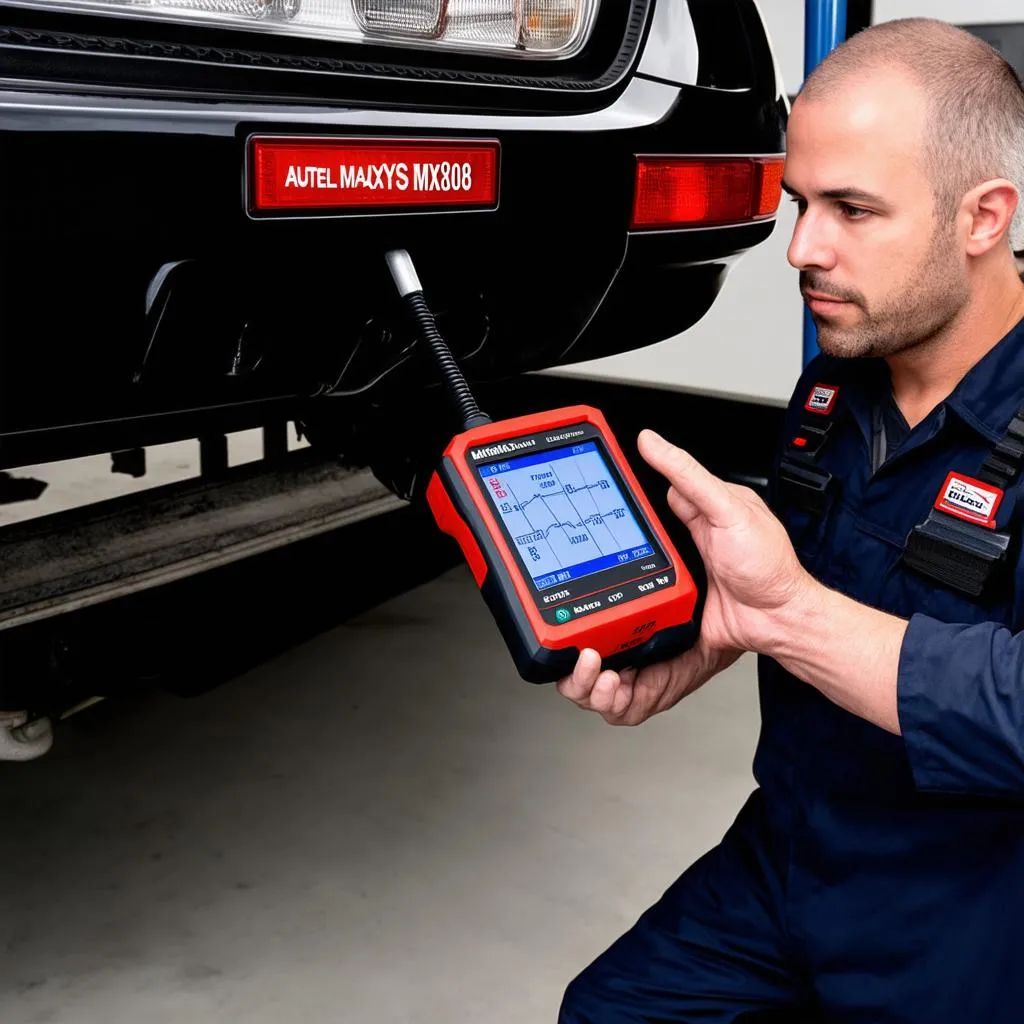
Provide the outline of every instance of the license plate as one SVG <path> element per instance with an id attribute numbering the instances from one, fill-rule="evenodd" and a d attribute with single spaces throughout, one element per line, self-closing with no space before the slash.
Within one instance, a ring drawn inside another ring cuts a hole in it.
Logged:
<path id="1" fill-rule="evenodd" d="M 291 138 L 253 136 L 248 142 L 248 209 L 253 216 L 292 213 L 371 213 L 434 210 L 495 209 L 498 203 L 499 142 L 490 140 L 466 140 Z"/>

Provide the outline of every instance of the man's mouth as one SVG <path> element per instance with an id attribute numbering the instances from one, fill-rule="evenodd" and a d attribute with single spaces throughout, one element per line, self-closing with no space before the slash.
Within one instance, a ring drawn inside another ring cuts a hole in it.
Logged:
<path id="1" fill-rule="evenodd" d="M 802 289 L 803 296 L 809 307 L 815 312 L 828 313 L 837 311 L 844 306 L 849 305 L 849 301 L 828 294 L 806 289 Z"/>

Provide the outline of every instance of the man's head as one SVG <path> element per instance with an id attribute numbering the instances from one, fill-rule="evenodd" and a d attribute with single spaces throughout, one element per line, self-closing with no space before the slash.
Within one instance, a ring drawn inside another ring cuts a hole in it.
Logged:
<path id="1" fill-rule="evenodd" d="M 823 351 L 839 356 L 894 355 L 941 335 L 991 279 L 1013 265 L 1011 246 L 1024 246 L 1024 201 L 1018 202 L 1018 189 L 1024 188 L 1024 88 L 1008 63 L 983 40 L 939 21 L 910 19 L 880 24 L 855 35 L 829 55 L 812 73 L 795 101 L 789 122 L 785 186 L 798 202 L 800 213 L 789 250 L 789 261 L 800 270 L 801 287 L 818 328 L 818 342 Z"/>

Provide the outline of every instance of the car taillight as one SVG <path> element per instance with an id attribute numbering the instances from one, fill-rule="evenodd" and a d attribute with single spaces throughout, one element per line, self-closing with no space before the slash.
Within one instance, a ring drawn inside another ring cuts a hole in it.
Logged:
<path id="1" fill-rule="evenodd" d="M 637 157 L 634 200 L 631 227 L 636 230 L 650 230 L 721 225 L 758 220 L 775 215 L 780 201 L 784 157 L 749 158 Z"/>
<path id="2" fill-rule="evenodd" d="M 17 5 L 69 11 L 113 13 L 126 17 L 239 27 L 273 33 L 358 42 L 370 42 L 467 50 L 499 56 L 538 58 L 566 58 L 578 52 L 590 37 L 600 0 L 10 0 Z"/>

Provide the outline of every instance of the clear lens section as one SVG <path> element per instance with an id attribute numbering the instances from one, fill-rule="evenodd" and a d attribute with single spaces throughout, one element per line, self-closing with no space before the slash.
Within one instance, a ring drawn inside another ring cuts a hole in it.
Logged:
<path id="1" fill-rule="evenodd" d="M 385 35 L 410 35 L 428 39 L 438 35 L 442 28 L 444 0 L 354 0 L 354 13 L 359 26 L 366 34 Z"/>
<path id="2" fill-rule="evenodd" d="M 512 49 L 517 47 L 518 25 L 517 10 L 521 9 L 521 0 L 449 0 L 446 22 L 445 37 L 465 44 Z"/>
<path id="3" fill-rule="evenodd" d="M 276 18 L 286 20 L 294 17 L 299 8 L 300 0 L 162 0 L 158 2 L 151 0 L 128 0 L 128 4 L 133 8 L 165 8 L 200 14 L 224 15 L 257 20 L 268 18 Z"/>
<path id="4" fill-rule="evenodd" d="M 588 39 L 601 0 L 7 0 L 18 5 L 68 11 L 88 11 L 155 20 L 170 20 L 201 24 L 218 23 L 283 34 L 357 42 L 389 42 L 401 45 L 431 46 L 508 56 L 562 58 L 575 54 Z"/>

